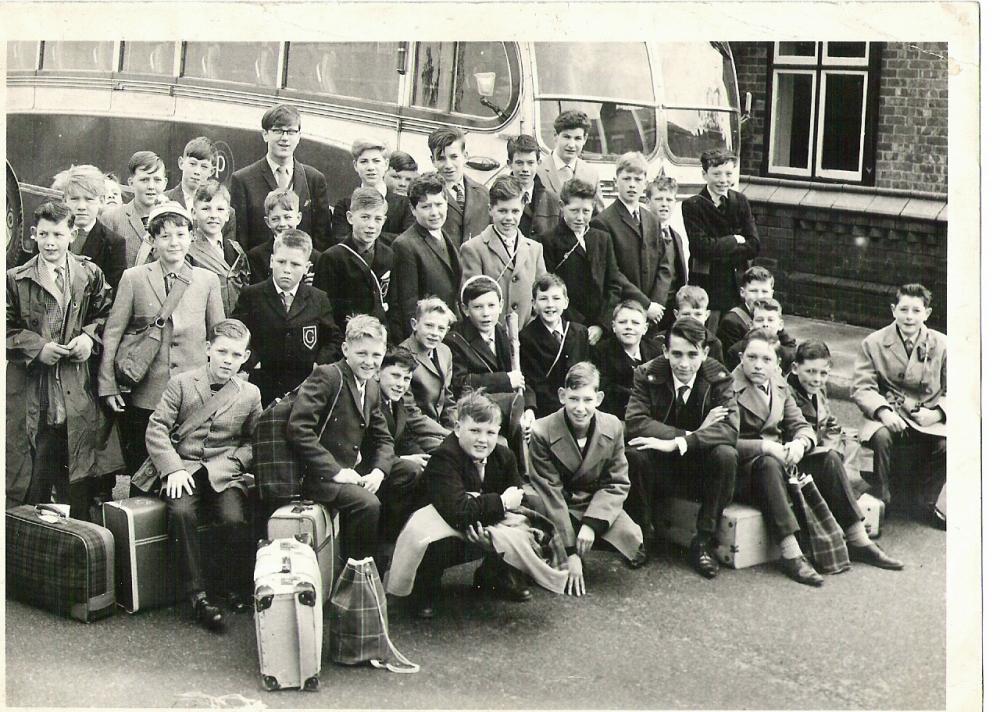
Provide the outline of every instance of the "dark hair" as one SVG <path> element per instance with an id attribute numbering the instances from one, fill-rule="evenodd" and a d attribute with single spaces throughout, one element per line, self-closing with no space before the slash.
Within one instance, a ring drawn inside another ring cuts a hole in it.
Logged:
<path id="1" fill-rule="evenodd" d="M 896 291 L 894 304 L 898 304 L 903 296 L 920 298 L 923 302 L 925 308 L 929 308 L 932 300 L 932 295 L 931 291 L 921 284 L 917 283 L 911 283 L 900 286 Z"/>
<path id="2" fill-rule="evenodd" d="M 385 197 L 375 188 L 365 186 L 361 186 L 353 191 L 351 198 L 349 209 L 354 212 L 364 209 L 372 209 L 384 206 L 387 202 Z"/>
<path id="3" fill-rule="evenodd" d="M 508 162 L 512 161 L 515 154 L 520 153 L 534 153 L 537 159 L 540 157 L 540 147 L 536 140 L 531 136 L 526 134 L 521 134 L 507 140 L 507 152 Z"/>
<path id="4" fill-rule="evenodd" d="M 598 391 L 600 387 L 600 372 L 594 364 L 588 361 L 582 361 L 573 365 L 567 372 L 564 381 L 564 388 L 571 390 L 581 388 L 588 386 L 592 386 Z"/>
<path id="5" fill-rule="evenodd" d="M 231 202 L 231 198 L 229 190 L 225 185 L 214 179 L 210 179 L 196 190 L 194 196 L 194 202 L 211 202 L 219 193 L 225 197 L 227 202 Z"/>
<path id="6" fill-rule="evenodd" d="M 266 111 L 261 118 L 261 126 L 264 131 L 268 131 L 277 126 L 279 127 L 284 126 L 301 129 L 301 115 L 297 108 L 290 104 L 280 104 Z"/>
<path id="7" fill-rule="evenodd" d="M 444 180 L 435 172 L 427 172 L 419 175 L 409 184 L 407 196 L 412 207 L 416 207 L 420 200 L 429 195 L 443 194 L 446 188 Z"/>
<path id="8" fill-rule="evenodd" d="M 465 150 L 465 133 L 460 129 L 453 127 L 440 127 L 430 134 L 428 138 L 428 147 L 430 150 L 432 158 L 436 158 L 449 146 L 456 142 L 459 142 L 463 151 Z"/>
<path id="9" fill-rule="evenodd" d="M 778 336 L 763 328 L 758 327 L 750 330 L 745 337 L 745 350 L 749 345 L 750 341 L 756 340 L 765 342 L 772 347 L 776 354 L 780 345 L 780 341 Z"/>
<path id="10" fill-rule="evenodd" d="M 483 275 L 468 279 L 461 291 L 461 303 L 465 305 L 487 293 L 496 293 L 502 302 L 502 293 L 498 283 L 493 278 Z"/>
<path id="11" fill-rule="evenodd" d="M 38 224 L 40 220 L 44 220 L 55 223 L 67 222 L 68 227 L 72 228 L 75 224 L 75 214 L 69 206 L 62 202 L 48 201 L 38 206 L 33 213 L 34 221 L 34 226 Z"/>
<path id="12" fill-rule="evenodd" d="M 568 204 L 573 198 L 579 198 L 592 201 L 596 199 L 597 195 L 597 189 L 595 185 L 577 178 L 571 178 L 564 182 L 560 191 L 560 199 L 563 204 Z"/>
<path id="13" fill-rule="evenodd" d="M 762 266 L 754 265 L 749 268 L 742 273 L 739 286 L 744 287 L 751 283 L 761 281 L 774 283 L 774 278 L 771 272 Z"/>
<path id="14" fill-rule="evenodd" d="M 707 172 L 710 168 L 732 162 L 735 166 L 738 160 L 736 154 L 727 149 L 713 149 L 702 153 L 700 158 L 703 170 Z"/>
<path id="15" fill-rule="evenodd" d="M 186 216 L 173 212 L 168 212 L 156 216 L 150 219 L 147 226 L 148 233 L 154 238 L 158 236 L 166 225 L 173 225 L 178 227 L 187 226 L 190 231 L 193 226 Z"/>
<path id="16" fill-rule="evenodd" d="M 477 423 L 483 423 L 502 422 L 502 412 L 498 404 L 484 393 L 484 389 L 480 388 L 468 392 L 459 399 L 456 404 L 456 421 L 468 418 Z"/>
<path id="17" fill-rule="evenodd" d="M 568 292 L 567 287 L 563 279 L 554 273 L 545 273 L 538 277 L 532 285 L 532 299 L 536 298 L 539 292 L 544 292 L 556 287 L 561 288 L 564 294 L 568 299 Z"/>
<path id="18" fill-rule="evenodd" d="M 702 348 L 706 345 L 708 334 L 705 325 L 698 320 L 691 317 L 683 317 L 676 320 L 669 331 L 670 337 L 676 336 L 687 341 L 698 348 Z M 669 345 L 669 337 L 666 343 Z"/>
<path id="19" fill-rule="evenodd" d="M 414 371 L 417 367 L 417 363 L 413 354 L 410 350 L 404 347 L 396 347 L 388 352 L 381 363 L 380 370 L 393 366 L 399 366 L 410 372 Z"/>
<path id="20" fill-rule="evenodd" d="M 654 190 L 676 194 L 679 187 L 677 180 L 672 177 L 661 174 L 648 183 L 645 191 L 647 198 L 651 197 Z"/>
<path id="21" fill-rule="evenodd" d="M 831 353 L 828 347 L 824 342 L 817 340 L 809 340 L 798 344 L 795 354 L 795 362 L 801 364 L 808 360 L 817 359 L 824 359 L 832 361 Z"/>
<path id="22" fill-rule="evenodd" d="M 192 157 L 201 160 L 214 160 L 217 155 L 217 151 L 210 139 L 204 136 L 199 136 L 187 142 L 183 151 L 182 157 Z"/>
<path id="23" fill-rule="evenodd" d="M 151 151 L 144 150 L 133 153 L 128 163 L 129 176 L 134 176 L 136 172 L 141 169 L 147 172 L 154 172 L 159 168 L 165 168 L 163 161 L 157 154 Z"/>
<path id="24" fill-rule="evenodd" d="M 496 179 L 489 191 L 489 202 L 491 208 L 499 202 L 508 200 L 519 199 L 523 196 L 524 192 L 519 183 L 512 175 L 502 175 Z"/>
<path id="25" fill-rule="evenodd" d="M 777 312 L 780 316 L 783 311 L 780 303 L 776 300 L 772 298 L 762 298 L 752 301 L 750 308 L 752 316 L 759 309 L 766 311 Z"/>
<path id="26" fill-rule="evenodd" d="M 392 152 L 389 157 L 388 162 L 390 168 L 397 171 L 418 171 L 418 165 L 412 156 L 406 152 L 397 150 Z"/>
<path id="27" fill-rule="evenodd" d="M 250 332 L 248 328 L 242 321 L 232 318 L 226 318 L 214 324 L 209 331 L 208 336 L 208 342 L 214 342 L 217 338 L 224 337 L 235 339 L 244 339 L 249 340 Z"/>
<path id="28" fill-rule="evenodd" d="M 578 110 L 567 110 L 559 114 L 554 120 L 553 127 L 556 135 L 566 130 L 570 130 L 579 128 L 584 130 L 585 134 L 589 133 L 591 123 L 589 117 L 585 112 Z"/>

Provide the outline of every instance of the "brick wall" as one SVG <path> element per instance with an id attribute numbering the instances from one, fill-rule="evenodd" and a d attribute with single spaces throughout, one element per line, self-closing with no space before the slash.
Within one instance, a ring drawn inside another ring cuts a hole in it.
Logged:
<path id="1" fill-rule="evenodd" d="M 768 43 L 758 42 L 730 42 L 736 66 L 741 106 L 746 92 L 752 92 L 753 102 L 751 118 L 742 125 L 741 140 L 741 175 L 759 175 L 763 173 L 765 120 L 768 118 L 767 106 L 771 98 L 767 97 L 768 63 Z"/>

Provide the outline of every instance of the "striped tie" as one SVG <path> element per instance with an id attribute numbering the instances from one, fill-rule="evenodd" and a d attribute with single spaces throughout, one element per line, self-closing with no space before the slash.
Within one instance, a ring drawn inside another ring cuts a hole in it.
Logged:
<path id="1" fill-rule="evenodd" d="M 465 199 L 464 190 L 463 186 L 459 183 L 455 183 L 452 187 L 455 194 L 456 201 L 460 208 L 464 209 Z"/>

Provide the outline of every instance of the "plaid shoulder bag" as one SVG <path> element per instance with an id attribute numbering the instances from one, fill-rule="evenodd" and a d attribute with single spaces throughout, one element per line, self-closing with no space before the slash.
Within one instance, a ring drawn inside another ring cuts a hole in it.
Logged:
<path id="1" fill-rule="evenodd" d="M 850 564 L 844 533 L 815 484 L 811 475 L 798 473 L 797 468 L 793 467 L 789 469 L 788 492 L 800 529 L 797 536 L 802 551 L 820 573 L 833 574 L 849 570 Z"/>

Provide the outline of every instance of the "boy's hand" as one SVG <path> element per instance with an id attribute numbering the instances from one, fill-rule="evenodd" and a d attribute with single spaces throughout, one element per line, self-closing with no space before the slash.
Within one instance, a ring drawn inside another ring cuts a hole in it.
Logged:
<path id="1" fill-rule="evenodd" d="M 302 282 L 307 285 L 312 285 L 315 274 L 311 267 L 310 269 L 303 277 Z"/>
<path id="2" fill-rule="evenodd" d="M 666 453 L 673 453 L 678 447 L 676 441 L 643 436 L 634 438 L 629 441 L 628 445 L 641 451 L 650 450 L 658 451 Z"/>
<path id="3" fill-rule="evenodd" d="M 781 462 L 785 462 L 786 456 L 786 451 L 783 445 L 773 441 L 767 440 L 762 440 L 762 450 L 765 455 L 770 455 L 776 458 Z"/>
<path id="4" fill-rule="evenodd" d="M 343 468 L 333 477 L 333 481 L 342 484 L 362 484 L 362 476 L 352 468 Z"/>
<path id="5" fill-rule="evenodd" d="M 582 558 L 577 554 L 573 554 L 568 557 L 568 563 L 569 575 L 567 580 L 566 591 L 567 595 L 573 595 L 580 596 L 585 595 L 585 586 L 583 574 Z"/>
<path id="6" fill-rule="evenodd" d="M 402 456 L 399 459 L 415 463 L 422 469 L 426 466 L 430 456 L 429 454 L 415 454 Z"/>
<path id="7" fill-rule="evenodd" d="M 80 333 L 64 346 L 69 352 L 70 360 L 76 362 L 83 362 L 88 360 L 92 353 L 94 343 L 90 336 L 84 333 Z"/>
<path id="8" fill-rule="evenodd" d="M 924 427 L 936 424 L 942 420 L 942 412 L 938 409 L 928 409 L 924 407 L 920 407 L 911 412 L 911 416 L 917 424 Z"/>
<path id="9" fill-rule="evenodd" d="M 577 549 L 579 556 L 586 555 L 593 545 L 595 538 L 595 533 L 589 525 L 583 523 L 577 535 Z"/>
<path id="10" fill-rule="evenodd" d="M 737 243 L 738 244 L 744 244 L 747 242 L 746 241 L 745 237 L 739 234 L 734 234 L 733 236 Z"/>
<path id="11" fill-rule="evenodd" d="M 505 510 L 510 511 L 520 506 L 523 498 L 524 493 L 522 489 L 518 487 L 510 486 L 501 495 L 501 499 L 504 506 Z"/>
<path id="12" fill-rule="evenodd" d="M 507 374 L 512 389 L 514 390 L 525 389 L 526 384 L 522 371 L 518 370 L 516 371 L 512 371 Z"/>
<path id="13" fill-rule="evenodd" d="M 373 494 L 377 492 L 381 485 L 385 477 L 384 472 L 377 468 L 374 468 L 368 475 L 362 476 L 360 484 L 368 491 Z"/>
<path id="14" fill-rule="evenodd" d="M 879 420 L 893 433 L 901 433 L 905 431 L 907 427 L 906 422 L 891 408 L 885 407 L 879 411 L 878 416 Z"/>
<path id="15" fill-rule="evenodd" d="M 477 523 L 468 527 L 465 533 L 467 541 L 477 545 L 488 551 L 493 551 L 494 547 L 489 533 L 479 521 Z"/>
<path id="16" fill-rule="evenodd" d="M 520 425 L 526 439 L 530 437 L 530 433 L 532 426 L 535 421 L 535 416 L 533 410 L 529 409 L 522 414 L 520 421 Z"/>
<path id="17" fill-rule="evenodd" d="M 797 464 L 801 460 L 804 455 L 805 450 L 805 446 L 803 442 L 799 440 L 794 440 L 784 445 L 784 463 L 789 466 Z"/>
<path id="18" fill-rule="evenodd" d="M 716 424 L 725 420 L 729 413 L 729 408 L 725 406 L 716 406 L 710 410 L 701 424 L 698 429 L 700 431 L 708 428 Z"/>
<path id="19" fill-rule="evenodd" d="M 647 316 L 650 321 L 657 324 L 662 318 L 665 312 L 663 305 L 655 302 L 651 302 L 647 308 Z"/>
<path id="20" fill-rule="evenodd" d="M 191 474 L 185 470 L 179 470 L 169 474 L 167 478 L 166 493 L 169 498 L 179 498 L 184 490 L 189 494 L 193 494 L 194 487 L 193 478 Z"/>
<path id="21" fill-rule="evenodd" d="M 603 329 L 597 325 L 592 325 L 587 327 L 588 337 L 588 341 L 591 346 L 596 345 L 600 340 L 603 334 Z"/>
<path id="22" fill-rule="evenodd" d="M 114 394 L 116 395 L 105 396 L 104 399 L 106 405 L 115 413 L 123 413 L 125 410 L 125 405 L 124 398 L 119 394 Z"/>
<path id="23" fill-rule="evenodd" d="M 49 366 L 56 364 L 60 360 L 70 354 L 69 349 L 55 342 L 48 342 L 42 348 L 37 358 L 43 364 Z"/>

